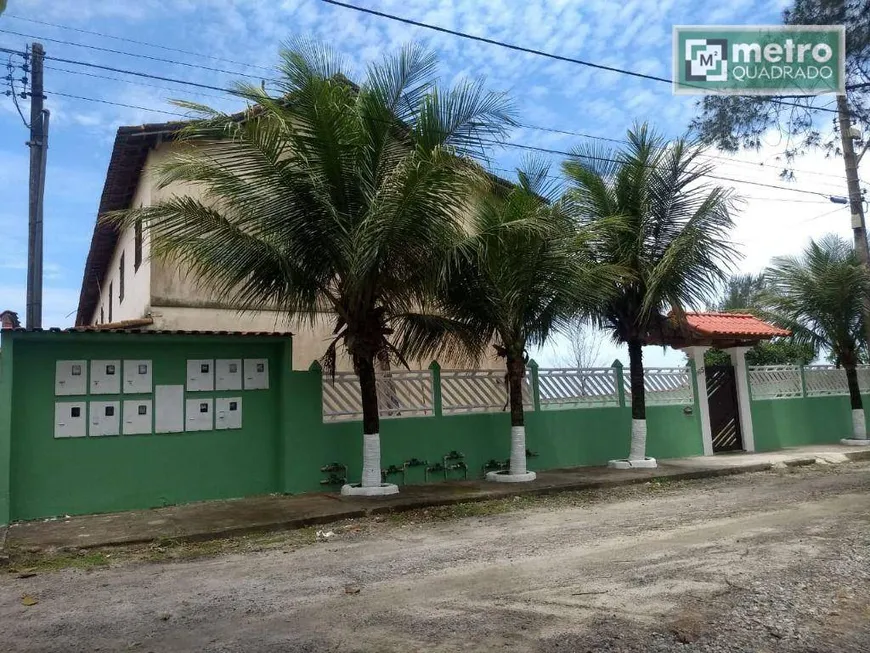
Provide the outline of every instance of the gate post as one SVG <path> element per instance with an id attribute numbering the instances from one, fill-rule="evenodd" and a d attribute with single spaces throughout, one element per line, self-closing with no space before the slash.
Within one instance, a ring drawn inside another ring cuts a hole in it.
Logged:
<path id="1" fill-rule="evenodd" d="M 686 349 L 693 367 L 697 392 L 697 400 L 700 411 L 703 449 L 704 455 L 713 455 L 712 434 L 709 407 L 709 403 L 704 356 L 709 347 L 705 346 L 693 346 Z"/>
<path id="2" fill-rule="evenodd" d="M 755 450 L 751 410 L 750 392 L 748 380 L 748 372 L 745 359 L 745 353 L 751 348 L 743 346 L 730 348 L 726 350 L 729 354 L 735 370 L 738 400 L 738 411 L 744 448 L 745 452 L 754 452 Z"/>

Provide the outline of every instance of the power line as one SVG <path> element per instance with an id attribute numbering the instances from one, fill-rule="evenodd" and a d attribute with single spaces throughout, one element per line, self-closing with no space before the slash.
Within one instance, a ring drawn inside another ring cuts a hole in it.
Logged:
<path id="1" fill-rule="evenodd" d="M 159 75 L 125 69 L 58 57 L 46 56 L 46 60 L 82 66 L 171 83 L 209 90 L 213 90 L 238 97 L 244 97 L 240 93 L 232 89 Z M 556 133 L 623 144 L 627 144 L 626 140 L 599 136 L 577 131 L 520 123 L 517 127 L 546 132 Z M 763 167 L 767 164 L 744 161 L 734 161 L 726 157 L 704 154 L 700 156 L 710 159 L 716 159 L 736 165 L 749 165 Z M 796 172 L 831 177 L 839 179 L 837 175 L 806 170 L 794 169 Z M 97 77 L 134 84 L 135 82 L 114 78 L 91 75 Z M 88 74 L 83 72 L 73 71 L 64 71 L 74 74 Z M 173 89 L 152 85 L 145 85 L 168 90 Z M 56 68 L 52 68 L 56 70 L 63 70 Z"/>
<path id="2" fill-rule="evenodd" d="M 481 142 L 526 150 L 559 155 L 570 158 L 581 158 L 612 163 L 620 163 L 615 159 L 593 155 L 580 154 L 549 148 L 516 143 L 510 143 L 481 138 Z M 794 188 L 741 179 L 710 174 L 705 174 L 704 176 L 713 179 L 748 184 L 756 186 L 820 196 L 828 198 L 830 194 L 819 191 L 812 191 L 804 189 Z"/>
<path id="3" fill-rule="evenodd" d="M 834 209 L 801 221 L 800 225 L 802 224 L 819 219 L 826 217 L 844 209 L 848 208 L 848 206 L 839 206 Z"/>
<path id="4" fill-rule="evenodd" d="M 103 75 L 77 70 L 73 70 L 51 66 L 45 66 L 44 69 L 65 73 L 118 82 L 137 86 L 160 89 L 170 91 L 177 91 L 181 89 L 172 87 L 146 83 L 147 82 L 135 82 L 128 79 Z M 193 92 L 192 95 L 222 99 L 226 98 L 222 95 L 199 92 Z"/>
<path id="5" fill-rule="evenodd" d="M 321 0 L 321 2 L 348 9 L 415 26 L 436 31 L 525 53 L 592 68 L 621 74 L 647 80 L 673 84 L 672 79 L 614 67 L 517 45 L 438 26 L 363 7 L 357 6 L 336 0 Z M 820 107 L 810 107 L 797 103 L 771 98 L 766 101 L 788 106 L 792 106 L 812 110 L 826 111 L 837 113 L 837 109 L 828 109 Z"/>
<path id="6" fill-rule="evenodd" d="M 242 94 L 230 89 L 157 75 L 57 57 L 46 57 L 48 60 L 75 65 L 79 65 L 122 74 L 126 74 L 173 83 L 211 90 L 238 96 Z M 187 114 L 97 99 L 78 95 L 59 93 L 55 95 L 104 104 L 188 118 Z M 516 143 L 510 143 L 482 138 L 481 141 L 500 146 L 543 152 L 576 158 L 578 155 L 565 151 Z M 732 178 L 706 175 L 710 178 L 767 187 L 776 189 L 828 197 L 828 193 L 791 188 Z M 539 128 L 548 131 L 603 139 L 606 137 L 595 137 L 591 135 L 552 128 Z M 600 159 L 605 161 L 616 162 L 612 159 L 584 155 L 580 158 Z M 4 48 L 2 50 L 17 54 L 22 53 Z M 538 129 L 536 126 L 526 125 L 524 127 Z M 616 138 L 607 140 L 618 142 Z"/>
<path id="7" fill-rule="evenodd" d="M 6 17 L 27 22 L 76 32 L 115 40 L 160 49 L 167 51 L 228 63 L 245 67 L 260 69 L 274 73 L 277 71 L 273 68 L 250 63 L 237 61 L 193 51 L 176 48 L 154 43 L 78 28 L 66 25 L 33 19 L 10 14 L 6 14 Z"/>
<path id="8" fill-rule="evenodd" d="M 571 130 L 546 127 L 522 123 L 518 123 L 516 127 L 540 131 L 580 137 L 585 138 L 620 144 L 629 144 L 628 140 L 600 136 Z M 766 163 L 735 160 L 725 156 L 708 154 L 702 154 L 701 157 L 708 159 L 712 159 L 722 161 L 728 164 L 754 166 L 766 168 L 771 168 Z M 834 174 L 794 168 L 789 168 L 795 172 L 798 172 L 820 176 L 831 177 L 842 181 L 843 176 Z"/>
<path id="9" fill-rule="evenodd" d="M 139 53 L 135 53 L 92 45 L 77 43 L 69 41 L 24 33 L 6 29 L 0 29 L 0 33 L 4 33 L 31 39 L 90 49 L 102 52 L 140 58 L 157 62 L 183 66 L 187 67 L 236 76 L 242 76 L 257 79 L 264 79 L 259 75 L 255 75 L 197 64 L 158 57 Z"/>
<path id="10" fill-rule="evenodd" d="M 12 58 L 14 53 L 10 53 L 8 59 L 7 68 L 8 74 L 6 78 L 9 83 L 10 90 L 6 92 L 12 98 L 14 106 L 24 125 L 28 130 L 32 127 L 25 117 L 20 107 L 18 100 L 18 93 L 15 87 Z M 26 76 L 23 79 L 25 85 L 22 93 L 22 97 L 26 97 Z"/>
<path id="11" fill-rule="evenodd" d="M 231 89 L 166 77 L 122 69 L 83 62 L 58 58 L 50 58 L 56 61 L 77 65 L 89 66 L 120 73 L 166 81 L 171 83 L 182 84 L 210 90 L 214 90 L 233 95 L 239 94 Z M 25 21 L 90 34 L 106 38 L 111 38 L 115 39 L 153 47 L 157 47 L 186 54 L 198 56 L 208 56 L 193 52 L 146 42 L 123 38 L 92 31 L 80 29 L 49 22 L 23 18 L 15 16 L 10 16 Z M 228 74 L 242 74 L 229 71 L 172 60 L 153 57 L 136 53 L 125 52 L 83 44 L 79 44 L 55 39 L 55 42 L 100 50 L 115 53 L 125 54 L 129 56 L 136 56 L 160 62 L 169 63 L 185 66 L 191 66 L 214 71 L 224 72 Z M 519 124 L 518 127 L 553 133 L 576 136 L 618 143 L 624 143 L 627 141 L 622 140 L 598 136 L 570 130 L 523 124 Z M 404 19 L 372 10 L 367 10 L 338 2 L 331 2 L 331 0 L 323 0 L 339 6 L 352 8 L 369 13 L 391 17 L 397 20 L 406 21 Z M 764 164 L 751 162 L 736 162 L 726 158 L 705 154 L 704 157 L 712 159 L 717 159 L 738 165 L 743 165 L 764 166 Z M 795 172 L 799 172 L 841 179 L 840 176 L 824 173 L 812 171 L 794 169 Z M 657 81 L 665 81 L 670 83 L 671 80 L 637 73 L 637 75 Z M 226 60 L 238 65 L 249 66 L 263 68 L 264 67 L 231 60 Z M 631 71 L 623 71 L 619 69 L 607 67 L 603 68 L 619 72 L 625 72 L 625 74 L 635 74 Z M 595 67 L 599 65 L 579 60 L 570 60 Z M 420 22 L 419 26 L 429 27 L 440 30 L 442 29 L 435 26 L 429 26 Z M 0 29 L 0 32 L 4 32 L 15 34 L 21 34 L 19 33 Z M 497 45 L 501 42 L 491 41 Z M 816 107 L 821 110 L 827 107 Z M 416 25 L 417 21 L 409 21 Z M 456 34 L 461 36 L 464 34 L 458 32 Z M 492 40 L 485 39 L 488 43 Z M 558 58 L 559 55 L 552 55 Z M 114 81 L 124 81 L 115 79 Z"/>
<path id="12" fill-rule="evenodd" d="M 614 163 L 619 163 L 616 159 L 591 155 L 583 155 L 555 149 L 517 143 L 505 142 L 491 139 L 481 138 L 478 142 L 505 147 L 511 147 L 524 150 L 553 154 L 571 158 L 582 158 Z M 58 96 L 116 106 L 182 117 L 191 121 L 190 115 L 175 112 L 121 103 L 89 97 L 57 92 L 52 93 Z M 709 174 L 704 174 L 708 178 L 737 183 L 741 183 L 778 190 L 814 195 L 828 198 L 831 194 L 818 191 L 812 191 L 804 189 L 792 188 L 748 180 Z"/>
<path id="13" fill-rule="evenodd" d="M 112 72 L 173 83 L 209 90 L 214 90 L 233 95 L 240 96 L 240 93 L 231 89 L 222 87 L 158 75 L 146 73 L 138 71 L 132 71 L 104 65 L 50 56 L 46 56 L 45 59 L 52 61 L 74 65 L 78 65 Z"/>
<path id="14" fill-rule="evenodd" d="M 59 92 L 51 92 L 51 95 L 59 96 L 74 99 L 104 104 L 121 107 L 128 108 L 169 115 L 179 116 L 189 120 L 192 118 L 187 114 L 157 109 L 122 103 L 76 95 Z"/>

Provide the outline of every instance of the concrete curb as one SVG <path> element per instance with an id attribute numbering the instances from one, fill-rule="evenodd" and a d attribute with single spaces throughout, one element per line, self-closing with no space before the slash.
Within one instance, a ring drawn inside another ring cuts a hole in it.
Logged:
<path id="1" fill-rule="evenodd" d="M 373 498 L 371 507 L 365 508 L 354 507 L 326 514 L 294 518 L 268 523 L 242 526 L 169 536 L 139 537 L 108 542 L 81 544 L 74 548 L 83 550 L 104 547 L 146 544 L 163 538 L 179 542 L 200 542 L 223 538 L 299 529 L 339 521 L 393 513 L 400 513 L 420 509 L 450 506 L 462 503 L 476 503 L 520 496 L 544 496 L 566 492 L 587 490 L 606 489 L 639 484 L 665 479 L 674 481 L 713 478 L 772 470 L 777 463 L 765 462 L 732 467 L 720 467 L 680 472 L 668 472 L 602 481 L 583 481 L 553 486 L 536 487 L 521 484 L 499 485 L 500 492 L 482 491 L 447 497 L 410 499 L 405 502 L 379 506 Z M 787 468 L 813 465 L 820 456 L 809 455 L 804 457 L 781 461 Z M 870 460 L 870 450 L 843 452 L 849 462 Z"/>

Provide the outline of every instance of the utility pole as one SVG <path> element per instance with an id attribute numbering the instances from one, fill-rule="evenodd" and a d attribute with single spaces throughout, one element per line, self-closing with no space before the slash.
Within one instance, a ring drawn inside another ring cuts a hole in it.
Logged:
<path id="1" fill-rule="evenodd" d="M 870 273 L 870 248 L 868 244 L 861 192 L 858 175 L 858 161 L 854 148 L 850 108 L 846 95 L 837 95 L 838 120 L 845 167 L 855 251 L 860 262 Z M 864 296 L 864 326 L 866 339 L 870 344 L 870 296 Z"/>
<path id="2" fill-rule="evenodd" d="M 48 138 L 49 112 L 43 109 L 43 71 L 44 49 L 40 43 L 34 42 L 31 47 L 30 139 L 27 143 L 30 149 L 29 188 L 28 255 L 26 301 L 26 328 L 41 328 L 42 324 L 43 241 L 43 204 Z"/>

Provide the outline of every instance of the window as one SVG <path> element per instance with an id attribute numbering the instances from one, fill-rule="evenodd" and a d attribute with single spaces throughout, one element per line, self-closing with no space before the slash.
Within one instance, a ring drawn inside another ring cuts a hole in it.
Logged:
<path id="1" fill-rule="evenodd" d="M 105 323 L 104 309 L 102 305 L 100 308 L 100 316 L 99 323 L 101 324 Z"/>
<path id="2" fill-rule="evenodd" d="M 124 297 L 124 283 L 125 261 L 125 253 L 123 250 L 120 257 L 119 266 L 119 304 L 123 301 Z"/>
<path id="3" fill-rule="evenodd" d="M 141 219 L 137 219 L 134 226 L 134 272 L 139 270 L 142 260 L 142 224 Z"/>
<path id="4" fill-rule="evenodd" d="M 113 318 L 113 313 L 112 309 L 113 301 L 113 282 L 110 282 L 109 288 L 108 299 L 108 322 L 111 323 Z"/>

